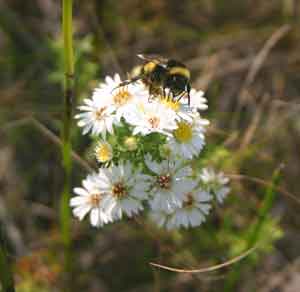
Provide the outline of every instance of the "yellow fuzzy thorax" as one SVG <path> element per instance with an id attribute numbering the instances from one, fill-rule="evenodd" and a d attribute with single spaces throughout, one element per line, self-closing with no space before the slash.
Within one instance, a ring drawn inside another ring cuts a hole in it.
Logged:
<path id="1" fill-rule="evenodd" d="M 155 62 L 149 62 L 145 64 L 143 68 L 145 73 L 151 73 L 157 65 Z"/>
<path id="2" fill-rule="evenodd" d="M 181 75 L 187 78 L 188 79 L 190 79 L 190 71 L 187 69 L 183 67 L 174 67 L 170 69 L 169 74 L 172 75 Z"/>

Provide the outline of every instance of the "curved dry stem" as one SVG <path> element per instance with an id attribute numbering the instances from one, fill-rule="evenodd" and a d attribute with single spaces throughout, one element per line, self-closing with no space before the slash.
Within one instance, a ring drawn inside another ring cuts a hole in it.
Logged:
<path id="1" fill-rule="evenodd" d="M 257 244 L 240 255 L 220 264 L 203 268 L 195 269 L 186 269 L 176 268 L 164 265 L 151 262 L 149 264 L 155 267 L 173 272 L 182 273 L 203 273 L 216 271 L 225 267 L 229 266 L 238 262 L 242 260 L 248 256 L 257 249 L 258 245 Z"/>

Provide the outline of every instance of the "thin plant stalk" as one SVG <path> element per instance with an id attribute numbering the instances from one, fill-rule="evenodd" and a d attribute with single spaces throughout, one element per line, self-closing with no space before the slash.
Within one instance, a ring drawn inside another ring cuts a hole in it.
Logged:
<path id="1" fill-rule="evenodd" d="M 71 212 L 69 204 L 71 184 L 72 162 L 71 155 L 72 151 L 71 138 L 72 110 L 72 103 L 74 96 L 74 67 L 73 44 L 72 12 L 73 4 L 73 0 L 63 0 L 62 24 L 63 31 L 64 51 L 64 110 L 62 136 L 62 162 L 64 170 L 64 185 L 60 205 L 60 213 L 61 235 L 64 246 L 64 253 L 65 259 L 64 266 L 65 274 L 69 279 L 71 278 L 72 264 L 72 250 L 71 245 L 72 245 L 70 228 Z"/>
<path id="2" fill-rule="evenodd" d="M 280 167 L 274 171 L 272 178 L 272 183 L 266 190 L 264 198 L 262 204 L 261 208 L 259 209 L 258 220 L 254 224 L 250 226 L 246 240 L 247 241 L 246 245 L 246 249 L 252 248 L 254 246 L 258 244 L 260 236 L 261 236 L 261 232 L 265 223 L 268 218 L 269 213 L 272 207 L 277 193 L 275 188 L 278 186 L 280 179 L 280 175 L 281 167 Z M 242 269 L 242 265 L 247 264 L 244 262 L 236 265 L 232 271 L 228 275 L 225 284 L 224 291 L 229 292 L 236 291 L 236 284 L 240 276 Z"/>
<path id="3" fill-rule="evenodd" d="M 295 0 L 282 0 L 282 9 L 283 15 L 287 21 L 293 19 L 295 15 L 296 5 Z"/>
<path id="4" fill-rule="evenodd" d="M 7 253 L 4 240 L 2 234 L 2 230 L 0 230 L 0 282 L 2 287 L 1 291 L 6 292 L 15 292 L 13 276 L 7 257 Z"/>

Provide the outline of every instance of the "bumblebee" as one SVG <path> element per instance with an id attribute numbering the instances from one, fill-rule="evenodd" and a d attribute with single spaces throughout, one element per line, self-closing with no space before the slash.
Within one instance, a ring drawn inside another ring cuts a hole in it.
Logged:
<path id="1" fill-rule="evenodd" d="M 171 59 L 167 59 L 157 55 L 141 55 L 141 54 L 137 56 L 145 62 L 142 65 L 135 67 L 129 79 L 119 84 L 118 88 L 119 87 L 125 86 L 136 81 L 141 80 L 149 89 L 149 96 L 161 95 L 166 98 L 176 101 L 180 100 L 186 94 L 189 102 L 190 102 L 190 92 L 191 88 L 190 83 L 190 72 L 184 64 L 178 61 Z"/>
<path id="2" fill-rule="evenodd" d="M 166 78 L 164 81 L 163 88 L 168 88 L 170 91 L 173 100 L 180 100 L 183 96 L 187 95 L 189 105 L 190 103 L 190 92 L 191 88 L 190 81 L 190 72 L 184 64 L 178 61 L 171 59 L 167 61 L 167 71 Z"/>

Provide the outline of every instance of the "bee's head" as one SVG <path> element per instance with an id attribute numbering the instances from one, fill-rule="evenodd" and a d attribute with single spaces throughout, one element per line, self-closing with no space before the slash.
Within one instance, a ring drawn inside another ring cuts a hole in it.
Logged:
<path id="1" fill-rule="evenodd" d="M 185 67 L 185 65 L 180 62 L 173 59 L 169 59 L 167 63 L 167 68 L 180 67 Z"/>

